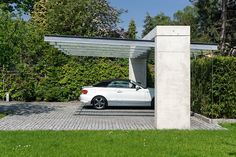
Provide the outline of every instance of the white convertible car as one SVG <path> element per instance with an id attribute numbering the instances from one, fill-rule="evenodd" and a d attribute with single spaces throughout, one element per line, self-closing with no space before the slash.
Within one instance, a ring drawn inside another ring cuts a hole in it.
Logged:
<path id="1" fill-rule="evenodd" d="M 103 109 L 108 106 L 147 106 L 154 107 L 154 89 L 152 88 L 145 88 L 143 87 L 139 84 L 133 81 L 129 80 L 117 79 L 113 79 L 115 80 L 111 80 L 103 81 L 99 83 L 92 86 L 87 86 L 82 88 L 82 93 L 80 96 L 80 101 L 85 105 L 92 105 L 94 108 L 99 109 Z"/>

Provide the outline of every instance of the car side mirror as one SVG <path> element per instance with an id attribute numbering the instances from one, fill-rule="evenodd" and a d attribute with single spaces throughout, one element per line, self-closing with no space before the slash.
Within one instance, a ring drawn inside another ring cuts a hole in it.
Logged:
<path id="1" fill-rule="evenodd" d="M 142 88 L 140 86 L 136 86 L 136 91 L 140 90 Z"/>

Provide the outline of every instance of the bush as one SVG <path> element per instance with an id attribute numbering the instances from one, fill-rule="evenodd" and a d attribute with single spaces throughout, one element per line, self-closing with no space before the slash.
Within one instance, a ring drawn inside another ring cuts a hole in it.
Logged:
<path id="1" fill-rule="evenodd" d="M 24 101 L 65 101 L 78 100 L 79 98 L 82 86 L 86 86 L 91 85 L 98 82 L 102 80 L 116 78 L 128 78 L 128 59 L 97 58 L 85 57 L 69 57 L 65 63 L 60 65 L 56 65 L 54 60 L 53 65 L 48 65 L 48 63 L 43 63 L 47 66 L 36 65 L 33 69 L 18 69 L 17 73 L 13 73 L 5 75 L 4 80 L 4 84 L 2 80 L 0 85 L 5 88 L 0 88 L 0 97 L 3 99 L 5 96 L 5 92 L 10 92 L 11 100 Z M 3 79 L 2 73 L 0 74 L 0 78 Z"/>
<path id="2" fill-rule="evenodd" d="M 191 66 L 192 70 L 191 75 L 192 73 L 191 80 L 191 97 L 192 107 L 191 105 L 193 111 L 204 115 L 213 118 L 236 118 L 236 58 L 232 57 L 214 57 L 212 58 L 205 58 L 193 60 Z"/>
<path id="3" fill-rule="evenodd" d="M 10 98 L 11 100 L 24 101 L 30 101 L 35 100 L 35 86 L 36 82 L 35 81 L 34 76 L 28 75 L 26 72 L 25 74 L 19 73 L 17 74 L 12 72 L 2 71 L 2 72 L 0 75 L 1 82 L 0 83 L 0 97 L 1 99 L 5 99 L 5 93 L 8 92 L 10 93 Z"/>

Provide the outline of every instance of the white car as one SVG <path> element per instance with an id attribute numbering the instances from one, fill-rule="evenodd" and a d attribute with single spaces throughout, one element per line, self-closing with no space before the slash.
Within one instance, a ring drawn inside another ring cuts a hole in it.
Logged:
<path id="1" fill-rule="evenodd" d="M 147 106 L 154 107 L 154 89 L 152 88 L 145 88 L 143 87 L 139 84 L 135 82 L 130 80 L 118 79 L 113 79 L 115 80 L 111 80 L 103 81 L 99 83 L 92 86 L 90 86 L 82 87 L 82 93 L 80 96 L 80 100 L 82 104 L 87 105 L 92 105 L 94 108 L 99 109 L 103 109 L 108 106 Z"/>

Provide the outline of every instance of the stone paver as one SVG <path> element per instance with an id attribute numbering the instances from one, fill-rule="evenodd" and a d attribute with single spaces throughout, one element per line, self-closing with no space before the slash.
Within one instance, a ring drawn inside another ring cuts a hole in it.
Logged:
<path id="1" fill-rule="evenodd" d="M 0 111 L 4 111 L 13 114 L 0 119 L 0 130 L 141 130 L 154 129 L 154 111 L 150 109 L 117 109 L 117 108 L 102 110 L 95 110 L 91 108 L 83 108 L 78 102 L 56 103 L 46 103 L 42 102 L 26 103 L 17 103 L 9 105 L 5 103 L 0 103 Z M 215 124 L 209 124 L 198 119 L 194 117 L 191 117 L 191 129 L 222 129 L 221 127 Z"/>

